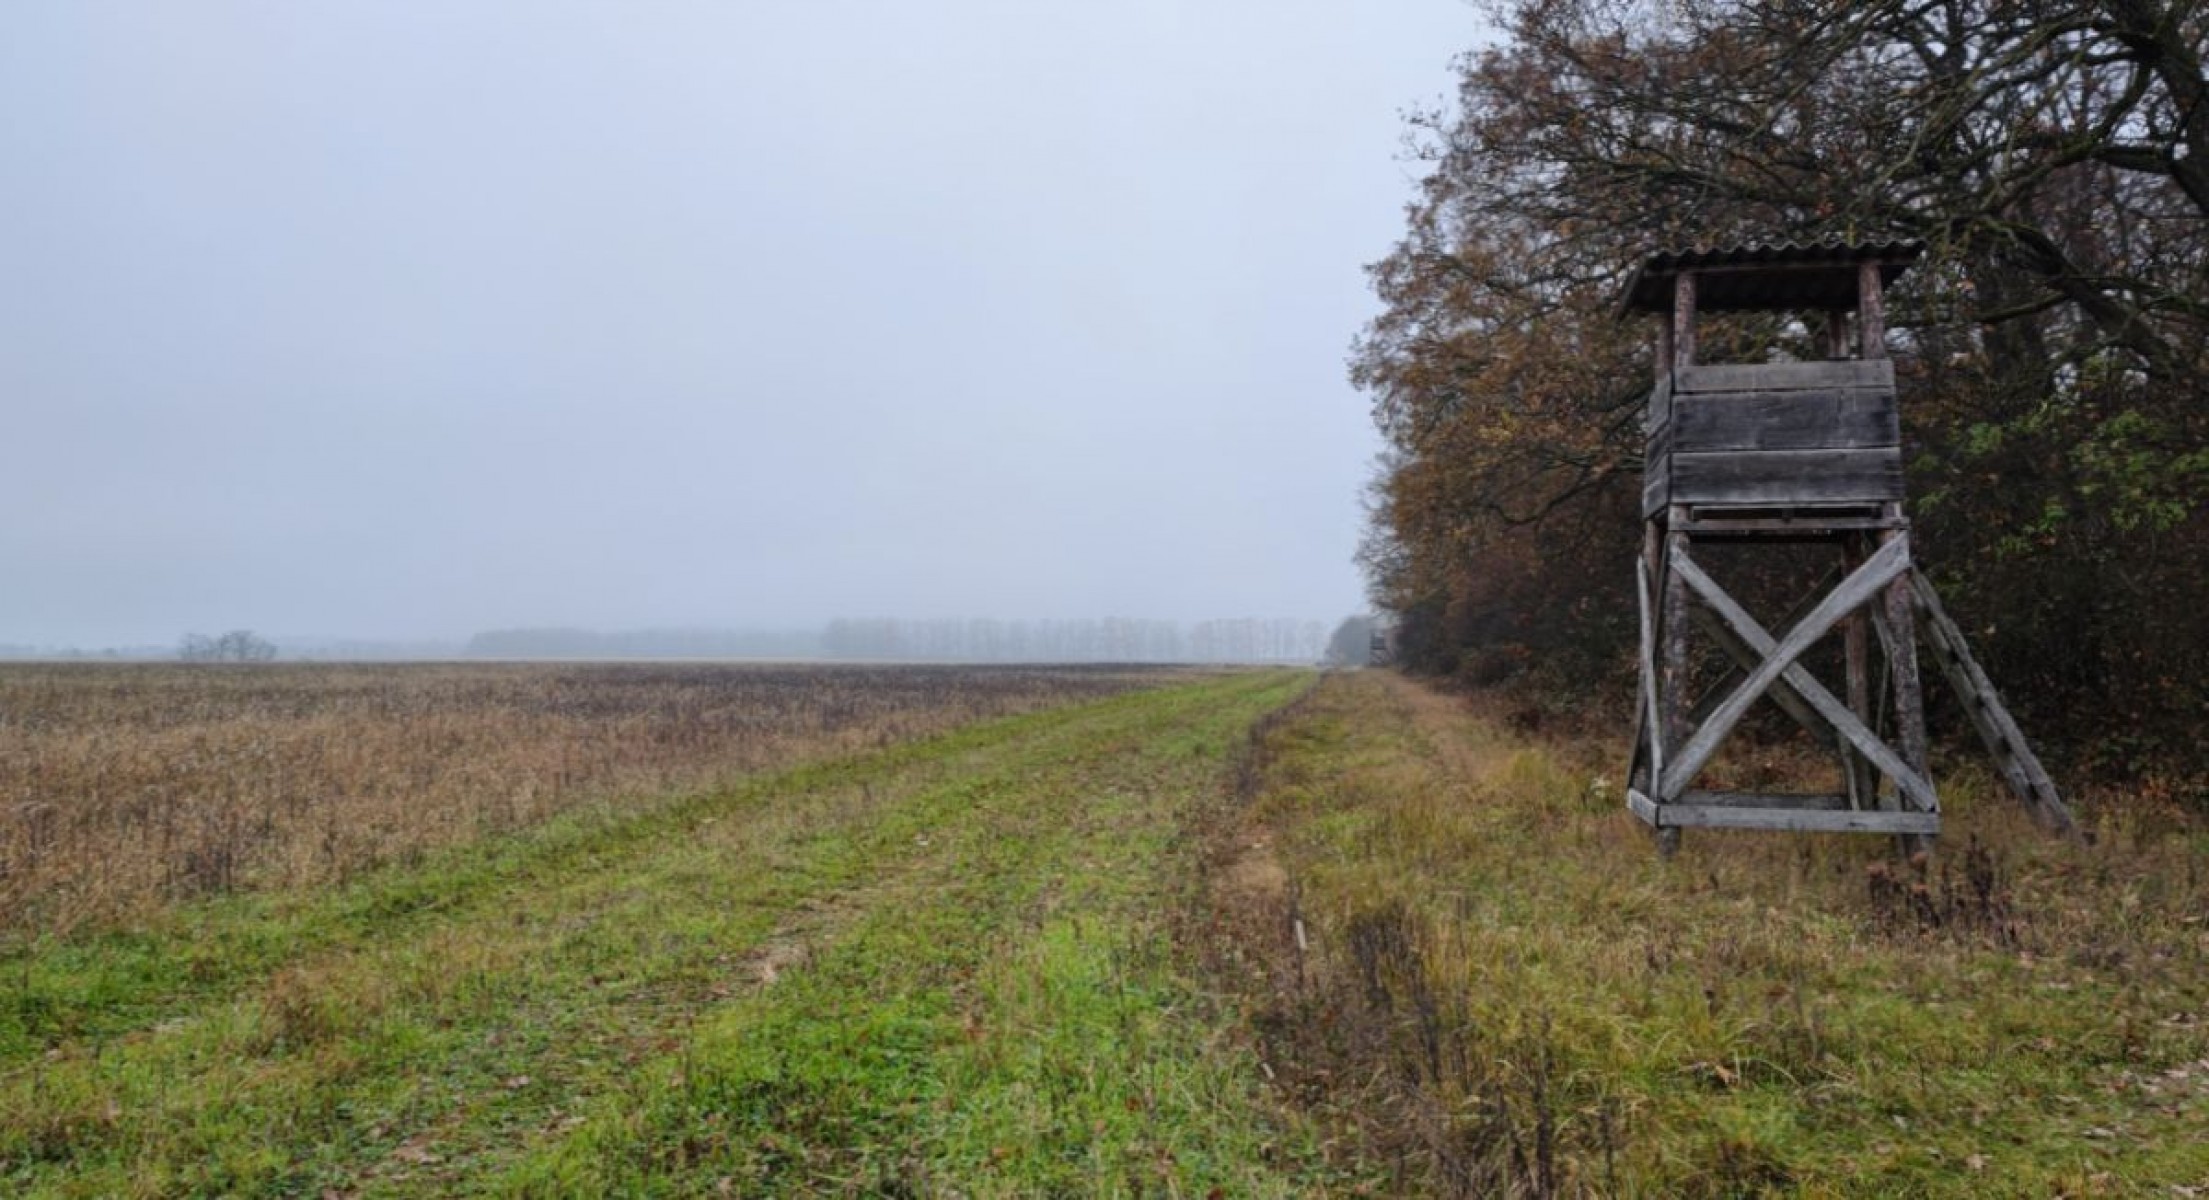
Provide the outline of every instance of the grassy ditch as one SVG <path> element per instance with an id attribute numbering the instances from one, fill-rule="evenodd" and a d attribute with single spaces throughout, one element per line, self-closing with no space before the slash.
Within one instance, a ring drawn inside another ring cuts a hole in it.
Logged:
<path id="1" fill-rule="evenodd" d="M 2209 837 L 2198 823 L 2144 804 L 2089 813 L 2093 844 L 2051 842 L 1982 780 L 1960 775 L 1944 785 L 1950 828 L 1933 860 L 1898 863 L 1885 839 L 1692 834 L 1676 860 L 1661 862 L 1600 769 L 1612 747 L 1525 739 L 1391 673 L 1333 675 L 1295 710 L 1261 730 L 1243 774 L 1243 803 L 1216 817 L 1210 840 L 1212 967 L 1256 1012 L 1266 1070 L 1361 1163 L 1383 1169 L 1394 1192 L 1460 1195 L 2209 1195 Z"/>
<path id="2" fill-rule="evenodd" d="M 1194 984 L 1173 947 L 1173 912 L 1197 860 L 1186 822 L 1221 793 L 1249 726 L 1308 685 L 1309 675 L 1279 672 L 1223 676 L 980 724 L 936 738 L 840 758 L 636 815 L 582 814 L 304 897 L 247 897 L 189 908 L 147 932 L 34 946 L 0 963 L 0 998 L 16 1016 L 0 1062 L 0 1192 L 31 1195 L 1277 1195 L 1330 1190 L 1340 1179 L 1307 1137 L 1277 1120 L 1234 1017 Z"/>

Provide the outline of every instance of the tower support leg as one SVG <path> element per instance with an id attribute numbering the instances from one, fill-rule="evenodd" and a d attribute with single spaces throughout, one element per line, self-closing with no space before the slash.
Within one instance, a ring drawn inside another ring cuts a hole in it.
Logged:
<path id="1" fill-rule="evenodd" d="M 1686 582 L 1669 565 L 1674 556 L 1686 554 L 1689 540 L 1684 528 L 1688 517 L 1684 506 L 1672 505 L 1667 511 L 1660 593 L 1662 601 L 1659 617 L 1662 651 L 1658 692 L 1659 706 L 1657 727 L 1669 761 L 1670 752 L 1685 743 L 1689 730 L 1686 687 L 1689 664 L 1689 594 Z M 1678 827 L 1660 827 L 1656 833 L 1659 852 L 1668 857 L 1677 852 L 1682 837 Z M 1655 778 L 1651 795 L 1661 805 L 1678 799 L 1664 788 L 1661 778 Z"/>
<path id="2" fill-rule="evenodd" d="M 1658 721 L 1656 661 L 1658 599 L 1655 592 L 1661 567 L 1662 529 L 1654 520 L 1645 523 L 1643 546 L 1636 567 L 1636 599 L 1639 627 L 1635 720 L 1627 788 L 1646 797 L 1655 795 L 1654 781 L 1660 774 L 1663 749 Z"/>
<path id="3" fill-rule="evenodd" d="M 1916 652 L 1913 598 L 1908 572 L 1888 583 L 1883 596 L 1884 619 L 1891 633 L 1886 647 L 1890 657 L 1889 674 L 1893 695 L 1896 734 L 1904 761 L 1920 778 L 1931 782 L 1922 692 Z M 1900 840 L 1905 853 L 1931 852 L 1933 835 L 1904 835 Z M 1898 526 L 1902 519 L 1900 503 L 1888 503 L 1886 516 Z M 1899 527 L 1881 531 L 1880 537 L 1883 545 L 1905 535 Z"/>
<path id="4" fill-rule="evenodd" d="M 2078 835 L 2076 820 L 1983 670 L 1971 654 L 1960 626 L 1945 612 L 1929 579 L 1913 567 L 1909 580 L 1929 650 L 1961 701 L 1966 715 L 1978 732 L 2006 783 L 2045 829 L 2066 836 Z"/>
<path id="5" fill-rule="evenodd" d="M 1869 664 L 1870 621 L 1866 613 L 1860 610 L 1848 616 L 1843 627 L 1847 702 L 1851 711 L 1868 726 L 1876 728 L 1873 719 Z M 1844 778 L 1844 789 L 1853 810 L 1877 808 L 1876 776 L 1867 759 L 1844 739 L 1837 739 Z M 1866 557 L 1861 535 L 1852 534 L 1842 544 L 1843 572 L 1853 571 Z"/>

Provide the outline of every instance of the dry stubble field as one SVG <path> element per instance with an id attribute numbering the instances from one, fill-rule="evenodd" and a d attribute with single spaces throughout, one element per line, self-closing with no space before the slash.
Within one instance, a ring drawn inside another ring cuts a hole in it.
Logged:
<path id="1" fill-rule="evenodd" d="M 0 938 L 49 936 L 141 918 L 179 900 L 243 889 L 293 888 L 341 882 L 384 864 L 415 862 L 426 851 L 518 829 L 584 805 L 643 805 L 754 773 L 941 732 L 962 724 L 1160 682 L 1156 669 L 660 664 L 153 665 L 54 664 L 0 666 Z"/>

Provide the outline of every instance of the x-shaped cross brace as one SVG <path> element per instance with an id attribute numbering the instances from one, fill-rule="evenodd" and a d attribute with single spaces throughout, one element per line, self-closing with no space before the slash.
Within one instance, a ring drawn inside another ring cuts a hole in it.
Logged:
<path id="1" fill-rule="evenodd" d="M 1938 812 L 1937 796 L 1929 782 L 1906 764 L 1843 703 L 1796 661 L 1812 644 L 1910 568 L 1907 534 L 1895 537 L 1850 573 L 1781 639 L 1776 640 L 1676 545 L 1667 563 L 1704 604 L 1763 659 L 1711 713 L 1671 761 L 1661 764 L 1660 797 L 1679 797 L 1756 700 L 1781 678 L 1839 734 L 1896 783 L 1897 789 L 1921 811 Z"/>

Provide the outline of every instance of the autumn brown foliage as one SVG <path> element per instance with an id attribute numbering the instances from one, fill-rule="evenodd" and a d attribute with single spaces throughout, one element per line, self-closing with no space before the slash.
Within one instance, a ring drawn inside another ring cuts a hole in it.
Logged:
<path id="1" fill-rule="evenodd" d="M 1829 4 L 1797 0 L 1641 4 L 1598 0 L 1528 0 L 1498 8 L 1499 45 L 1462 59 L 1456 107 L 1415 121 L 1427 171 L 1401 243 L 1371 271 L 1385 309 L 1359 340 L 1351 367 L 1391 448 L 1375 485 L 1365 558 L 1379 602 L 1401 616 L 1401 654 L 1413 668 L 1482 680 L 1541 672 L 1583 691 L 1608 681 L 1624 700 L 1634 616 L 1630 582 L 1651 329 L 1615 318 L 1612 302 L 1627 270 L 1655 249 L 1759 240 L 1902 237 L 1924 240 L 1928 254 L 1889 299 L 1913 511 L 1923 559 L 2021 715 L 2066 765 L 2122 774 L 2184 765 L 2209 706 L 2209 607 L 2193 602 L 2209 581 L 2209 74 L 2204 74 L 2205 21 L 2195 6 L 2152 2 Z M 1705 333 L 1706 359 L 1809 355 L 1811 331 L 1787 320 L 1735 318 Z"/>

